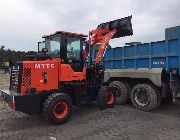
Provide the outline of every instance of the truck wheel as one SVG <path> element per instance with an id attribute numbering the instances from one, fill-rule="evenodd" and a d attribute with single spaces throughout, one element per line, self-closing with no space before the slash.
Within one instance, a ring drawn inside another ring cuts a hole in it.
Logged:
<path id="1" fill-rule="evenodd" d="M 130 85 L 125 82 L 123 82 L 126 87 L 127 95 L 126 103 L 130 103 L 130 97 L 131 89 Z"/>
<path id="2" fill-rule="evenodd" d="M 97 97 L 97 102 L 100 109 L 104 109 L 114 107 L 116 100 L 115 94 L 115 90 L 113 88 L 106 86 L 102 86 L 99 90 Z"/>
<path id="3" fill-rule="evenodd" d="M 67 95 L 62 93 L 60 94 L 56 93 L 51 95 L 45 100 L 45 101 L 43 105 L 43 115 L 46 120 L 53 124 L 60 124 L 64 123 L 68 120 L 72 113 L 72 108 L 73 106 L 71 98 Z"/>
<path id="4" fill-rule="evenodd" d="M 157 104 L 155 108 L 155 109 L 158 108 L 161 103 L 161 98 L 162 100 L 160 92 L 161 91 L 157 90 L 159 89 L 154 86 L 152 88 L 154 88 L 155 91 L 157 95 Z"/>
<path id="5" fill-rule="evenodd" d="M 131 101 L 134 107 L 141 110 L 146 111 L 151 111 L 157 108 L 157 107 L 160 103 L 160 95 L 158 91 L 157 93 L 157 91 L 153 86 L 146 84 L 139 84 L 134 87 L 133 88 L 131 92 Z"/>
<path id="6" fill-rule="evenodd" d="M 116 95 L 116 104 L 120 104 L 119 105 L 123 104 L 127 102 L 129 97 L 130 96 L 128 92 L 130 92 L 127 90 L 129 90 L 127 86 L 128 85 L 123 82 L 118 81 L 114 81 L 108 85 L 111 87 L 113 87 L 117 88 Z"/>

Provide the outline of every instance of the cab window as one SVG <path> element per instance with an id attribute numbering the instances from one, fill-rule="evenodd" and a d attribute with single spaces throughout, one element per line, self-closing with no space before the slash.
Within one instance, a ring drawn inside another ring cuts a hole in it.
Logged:
<path id="1" fill-rule="evenodd" d="M 81 41 L 80 43 L 80 38 L 72 37 L 68 37 L 67 40 L 67 56 L 68 60 L 74 60 L 72 59 L 80 60 L 80 45 Z"/>
<path id="2" fill-rule="evenodd" d="M 61 40 L 60 36 L 56 36 L 54 37 L 53 37 L 47 40 L 46 47 L 48 50 L 48 54 L 53 58 L 59 58 L 60 56 L 60 46 L 61 42 L 60 44 Z"/>

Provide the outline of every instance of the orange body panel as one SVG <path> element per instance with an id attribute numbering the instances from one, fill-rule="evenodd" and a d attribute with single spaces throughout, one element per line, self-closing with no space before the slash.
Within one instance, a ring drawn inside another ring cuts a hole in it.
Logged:
<path id="1" fill-rule="evenodd" d="M 45 90 L 58 89 L 58 79 L 59 69 L 60 61 L 58 60 L 46 60 L 44 61 L 24 61 L 23 64 L 22 84 L 21 88 L 21 92 L 24 93 L 28 92 L 29 88 L 36 88 L 37 93 L 39 91 Z M 42 75 L 45 71 L 47 74 L 47 78 L 42 78 L 44 77 Z M 45 84 L 44 80 L 46 79 L 47 81 Z M 28 71 L 29 68 L 32 71 Z"/>
<path id="2" fill-rule="evenodd" d="M 45 90 L 57 90 L 59 87 L 59 82 L 71 81 L 75 81 L 84 80 L 86 75 L 86 70 L 85 65 L 83 71 L 84 72 L 74 72 L 74 71 L 69 64 L 63 64 L 61 63 L 61 59 L 51 59 L 53 60 L 47 59 L 49 60 L 39 61 L 24 61 L 23 63 L 22 80 L 21 89 L 21 93 L 28 93 L 30 88 L 36 88 L 36 91 L 39 92 Z M 44 74 L 42 73 L 46 73 L 47 77 L 44 78 L 42 75 Z"/>
<path id="3" fill-rule="evenodd" d="M 85 65 L 83 71 L 84 72 L 74 72 L 74 71 L 69 64 L 61 64 L 61 68 L 59 69 L 61 69 L 59 77 L 60 81 L 75 81 L 84 80 L 86 76 L 86 70 Z"/>

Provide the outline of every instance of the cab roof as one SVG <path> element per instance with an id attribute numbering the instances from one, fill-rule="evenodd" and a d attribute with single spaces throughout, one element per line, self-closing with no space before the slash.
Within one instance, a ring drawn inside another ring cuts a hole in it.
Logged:
<path id="1" fill-rule="evenodd" d="M 81 33 L 80 34 L 78 33 L 69 32 L 63 31 L 57 31 L 54 33 L 49 35 L 45 35 L 41 37 L 43 38 L 47 38 L 51 37 L 55 35 L 61 34 L 65 34 L 70 35 L 82 37 L 86 37 L 88 36 Z"/>

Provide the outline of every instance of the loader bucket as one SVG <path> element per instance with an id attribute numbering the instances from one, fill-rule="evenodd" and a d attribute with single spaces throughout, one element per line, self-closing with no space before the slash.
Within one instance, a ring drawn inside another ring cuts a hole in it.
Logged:
<path id="1" fill-rule="evenodd" d="M 111 30 L 116 29 L 117 31 L 117 32 L 114 36 L 113 38 L 118 38 L 120 37 L 133 35 L 132 23 L 131 22 L 132 16 L 128 16 L 128 17 L 123 18 L 108 22 L 100 24 L 97 28 L 109 28 L 109 30 Z"/>

